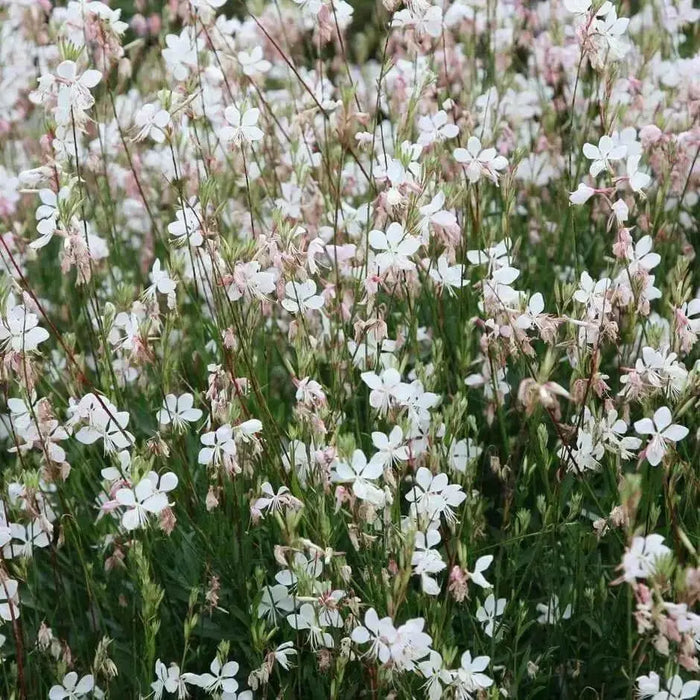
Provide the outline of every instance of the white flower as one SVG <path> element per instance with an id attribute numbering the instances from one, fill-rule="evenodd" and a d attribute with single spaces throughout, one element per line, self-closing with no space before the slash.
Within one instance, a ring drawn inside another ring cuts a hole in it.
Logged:
<path id="1" fill-rule="evenodd" d="M 675 675 L 666 680 L 666 691 L 660 691 L 653 696 L 653 700 L 689 700 L 696 697 L 700 691 L 700 681 L 695 680 L 684 682 L 679 675 Z"/>
<path id="2" fill-rule="evenodd" d="M 415 264 L 410 258 L 418 249 L 421 244 L 418 238 L 405 233 L 402 225 L 398 222 L 392 222 L 385 232 L 375 229 L 369 232 L 369 243 L 373 250 L 380 252 L 374 258 L 380 274 L 393 267 L 399 270 L 415 270 Z"/>
<path id="3" fill-rule="evenodd" d="M 154 298 L 157 292 L 168 297 L 168 305 L 172 308 L 174 304 L 177 282 L 170 277 L 167 270 L 162 269 L 160 260 L 156 259 L 153 264 L 149 277 L 151 284 L 144 292 L 145 298 Z"/>
<path id="4" fill-rule="evenodd" d="M 85 71 L 79 75 L 77 65 L 74 61 L 66 60 L 59 64 L 56 69 L 56 77 L 58 82 L 68 87 L 70 98 L 70 104 L 80 110 L 86 110 L 94 104 L 94 99 L 90 93 L 90 89 L 96 86 L 102 80 L 102 74 L 99 70 L 90 69 Z"/>
<path id="5" fill-rule="evenodd" d="M 129 421 L 129 413 L 125 411 L 119 412 L 112 406 L 105 403 L 107 410 L 100 405 L 93 407 L 88 414 L 89 424 L 80 428 L 74 437 L 83 444 L 90 445 L 102 438 L 105 453 L 118 452 L 129 448 L 134 442 L 134 436 L 125 429 Z"/>
<path id="6" fill-rule="evenodd" d="M 178 245 L 186 243 L 193 247 L 198 247 L 203 243 L 201 210 L 198 204 L 189 203 L 181 201 L 179 207 L 175 212 L 176 220 L 168 225 L 168 231 Z"/>
<path id="7" fill-rule="evenodd" d="M 610 163 L 624 158 L 627 152 L 627 147 L 623 144 L 616 144 L 609 135 L 604 135 L 600 138 L 597 146 L 590 143 L 585 143 L 583 147 L 583 153 L 585 157 L 592 161 L 589 171 L 591 176 L 595 177 L 603 171 L 611 167 Z"/>
<path id="8" fill-rule="evenodd" d="M 538 617 L 537 622 L 541 624 L 555 624 L 562 620 L 566 620 L 570 618 L 572 613 L 572 607 L 569 603 L 562 612 L 560 609 L 558 595 L 553 594 L 548 604 L 538 603 L 536 609 L 540 614 Z"/>
<path id="9" fill-rule="evenodd" d="M 645 537 L 638 536 L 633 538 L 632 545 L 626 552 L 623 558 L 622 567 L 624 571 L 624 578 L 628 583 L 640 578 L 644 579 L 655 573 L 657 560 L 670 554 L 671 550 L 663 544 L 664 538 L 657 534 L 652 534 Z"/>
<path id="10" fill-rule="evenodd" d="M 412 3 L 408 8 L 394 13 L 391 26 L 398 28 L 413 28 L 417 36 L 420 37 L 426 34 L 434 38 L 438 37 L 442 34 L 443 17 L 442 8 L 437 5 L 433 5 L 427 2 L 417 3 Z"/>
<path id="11" fill-rule="evenodd" d="M 263 430 L 263 423 L 258 419 L 252 418 L 238 424 L 233 427 L 234 434 L 234 438 L 237 442 L 248 443 L 255 443 L 257 439 L 255 435 Z"/>
<path id="12" fill-rule="evenodd" d="M 457 441 L 453 441 L 450 445 L 448 456 L 448 464 L 454 470 L 461 473 L 465 473 L 468 465 L 472 462 L 479 458 L 482 453 L 482 448 L 475 444 L 470 437 Z"/>
<path id="13" fill-rule="evenodd" d="M 431 200 L 429 203 L 420 207 L 419 212 L 421 216 L 418 226 L 420 233 L 420 240 L 423 245 L 428 245 L 430 238 L 430 231 L 431 227 L 444 230 L 449 229 L 458 229 L 458 224 L 454 213 L 443 208 L 445 201 L 445 194 L 440 190 Z"/>
<path id="14" fill-rule="evenodd" d="M 443 254 L 438 258 L 436 267 L 431 267 L 429 271 L 430 277 L 440 286 L 447 289 L 448 293 L 455 295 L 455 289 L 459 289 L 470 284 L 465 278 L 465 271 L 466 269 L 464 265 L 450 265 L 446 256 Z"/>
<path id="15" fill-rule="evenodd" d="M 595 190 L 593 188 L 583 184 L 583 182 L 580 182 L 575 192 L 572 192 L 569 196 L 569 201 L 573 204 L 584 204 L 595 194 Z"/>
<path id="16" fill-rule="evenodd" d="M 462 665 L 454 673 L 452 684 L 458 690 L 459 695 L 455 696 L 466 699 L 472 697 L 472 695 L 482 689 L 488 688 L 493 684 L 493 680 L 482 672 L 487 668 L 491 658 L 487 656 L 479 656 L 472 659 L 470 651 L 463 652 L 460 663 Z"/>
<path id="17" fill-rule="evenodd" d="M 176 81 L 183 81 L 188 78 L 190 70 L 197 67 L 198 59 L 197 57 L 199 41 L 194 38 L 194 33 L 192 27 L 185 27 L 182 31 L 180 35 L 169 34 L 165 37 L 166 47 L 162 50 L 161 55 L 168 69 Z"/>
<path id="18" fill-rule="evenodd" d="M 6 621 L 11 621 L 20 617 L 20 613 L 19 602 L 17 594 L 18 586 L 18 582 L 13 579 L 6 579 L 0 583 L 0 618 Z"/>
<path id="19" fill-rule="evenodd" d="M 185 689 L 184 679 L 181 676 L 179 667 L 175 663 L 171 663 L 168 668 L 158 659 L 155 664 L 155 668 L 156 680 L 150 685 L 154 692 L 154 700 L 161 700 L 164 691 L 168 693 L 175 693 Z M 184 693 L 181 697 L 185 697 Z"/>
<path id="20" fill-rule="evenodd" d="M 140 108 L 136 113 L 134 117 L 134 122 L 139 131 L 135 138 L 137 141 L 150 138 L 157 143 L 164 143 L 166 136 L 165 129 L 170 125 L 171 121 L 170 115 L 166 110 L 161 108 L 159 103 L 147 103 Z"/>
<path id="21" fill-rule="evenodd" d="M 308 559 L 305 554 L 301 552 L 296 552 L 294 556 L 291 568 L 282 570 L 275 575 L 277 582 L 291 588 L 297 584 L 300 578 L 304 581 L 313 581 L 319 578 L 323 571 L 323 560 L 318 556 L 312 556 Z M 311 586 L 315 588 L 319 585 L 316 583 Z"/>
<path id="22" fill-rule="evenodd" d="M 56 685 L 52 686 L 49 692 L 49 700 L 77 700 L 84 697 L 94 689 L 94 677 L 90 674 L 80 678 L 76 672 L 73 671 L 66 674 L 63 679 L 61 685 Z"/>
<path id="23" fill-rule="evenodd" d="M 688 436 L 689 430 L 684 426 L 672 423 L 672 415 L 669 407 L 663 406 L 655 411 L 653 418 L 644 418 L 634 423 L 635 432 L 644 435 L 652 435 L 645 449 L 644 454 L 651 465 L 656 466 L 661 462 L 666 452 L 668 443 L 674 444 Z"/>
<path id="24" fill-rule="evenodd" d="M 317 289 L 316 284 L 312 279 L 305 282 L 288 282 L 285 286 L 285 291 L 286 297 L 281 302 L 283 307 L 289 312 L 294 314 L 299 313 L 304 313 L 309 310 L 319 310 L 324 304 L 324 297 L 316 294 Z"/>
<path id="25" fill-rule="evenodd" d="M 637 687 L 637 691 L 639 698 L 647 698 L 655 696 L 659 692 L 660 684 L 660 677 L 653 671 L 647 676 L 644 675 L 637 677 L 636 681 Z"/>
<path id="26" fill-rule="evenodd" d="M 445 569 L 447 565 L 443 560 L 439 552 L 433 549 L 440 541 L 440 534 L 438 529 L 430 529 L 427 533 L 419 532 L 415 533 L 415 546 L 411 562 L 413 569 L 413 575 L 420 576 L 422 591 L 429 595 L 439 595 L 440 587 L 433 575 Z"/>
<path id="27" fill-rule="evenodd" d="M 262 46 L 255 46 L 250 52 L 240 51 L 237 57 L 243 73 L 247 76 L 252 76 L 258 73 L 265 73 L 271 69 L 271 63 L 263 58 Z"/>
<path id="28" fill-rule="evenodd" d="M 611 60 L 618 60 L 624 56 L 627 52 L 629 47 L 621 37 L 626 31 L 629 24 L 629 18 L 618 18 L 616 9 L 609 0 L 598 10 L 596 19 L 593 23 L 592 30 L 603 42 L 602 50 L 606 52 Z"/>
<path id="29" fill-rule="evenodd" d="M 371 482 L 381 477 L 383 472 L 383 465 L 377 462 L 367 462 L 367 458 L 362 450 L 357 449 L 353 451 L 352 459 L 349 463 L 344 461 L 337 462 L 334 467 L 333 478 L 336 482 L 351 484 L 353 492 L 358 499 L 368 501 L 379 507 L 383 506 L 385 502 L 385 493 Z"/>
<path id="30" fill-rule="evenodd" d="M 294 647 L 292 641 L 287 641 L 278 646 L 273 653 L 276 661 L 284 670 L 289 670 L 291 661 L 289 657 L 296 655 L 297 651 Z"/>
<path id="31" fill-rule="evenodd" d="M 313 649 L 318 649 L 319 647 L 334 648 L 334 641 L 331 635 L 326 631 L 314 606 L 309 603 L 303 603 L 298 611 L 287 616 L 287 620 L 291 627 L 298 630 L 307 630 L 309 634 L 309 640 Z"/>
<path id="32" fill-rule="evenodd" d="M 217 655 L 210 665 L 210 673 L 196 674 L 183 674 L 183 676 L 188 683 L 199 687 L 209 694 L 219 693 L 230 694 L 235 694 L 240 684 L 234 679 L 239 669 L 239 664 L 234 661 L 228 661 L 222 665 Z"/>
<path id="33" fill-rule="evenodd" d="M 6 559 L 10 559 L 16 556 L 20 556 L 28 558 L 32 556 L 34 547 L 45 548 L 50 544 L 49 534 L 42 528 L 42 524 L 40 520 L 35 520 L 26 527 L 19 523 L 11 523 L 9 527 L 10 533 L 12 540 L 18 540 L 19 544 L 12 541 L 3 548 L 3 555 Z"/>
<path id="34" fill-rule="evenodd" d="M 212 464 L 217 465 L 228 460 L 233 460 L 237 453 L 236 444 L 233 435 L 233 430 L 229 423 L 221 426 L 214 431 L 203 434 L 200 439 L 204 446 L 200 451 L 198 457 L 198 463 L 206 465 Z"/>
<path id="35" fill-rule="evenodd" d="M 539 317 L 543 314 L 545 304 L 543 296 L 539 291 L 530 297 L 525 313 L 519 316 L 515 322 L 515 326 L 523 330 L 528 330 L 535 326 L 537 326 Z"/>
<path id="36" fill-rule="evenodd" d="M 372 441 L 374 446 L 378 451 L 371 457 L 371 463 L 378 464 L 383 468 L 391 465 L 398 461 L 404 461 L 409 459 L 409 451 L 407 446 L 403 445 L 404 438 L 403 431 L 399 426 L 395 426 L 388 435 L 379 431 L 372 432 Z"/>
<path id="37" fill-rule="evenodd" d="M 221 7 L 225 4 L 226 0 L 190 0 L 190 4 L 195 8 L 201 8 L 209 10 L 213 10 L 217 9 Z"/>
<path id="38" fill-rule="evenodd" d="M 630 274 L 634 274 L 642 270 L 648 272 L 657 266 L 661 261 L 661 256 L 657 253 L 652 252 L 653 242 L 651 236 L 645 235 L 633 246 L 630 244 L 625 251 L 625 256 L 629 262 L 628 268 Z"/>
<path id="39" fill-rule="evenodd" d="M 440 142 L 446 139 L 456 137 L 459 133 L 459 128 L 454 124 L 447 123 L 447 115 L 444 110 L 440 110 L 433 115 L 426 115 L 419 118 L 418 122 L 418 126 L 420 133 L 418 139 L 419 144 L 426 146 L 436 142 Z"/>
<path id="40" fill-rule="evenodd" d="M 294 599 L 289 593 L 288 587 L 280 583 L 273 586 L 266 586 L 263 590 L 261 599 L 257 609 L 258 615 L 261 619 L 269 618 L 275 624 L 277 619 L 287 613 L 291 612 L 295 607 Z"/>
<path id="41" fill-rule="evenodd" d="M 482 149 L 481 141 L 476 136 L 471 136 L 467 142 L 467 148 L 457 148 L 453 153 L 455 160 L 464 166 L 468 180 L 472 183 L 478 182 L 484 176 L 490 179 L 497 185 L 500 171 L 504 170 L 508 164 L 507 160 L 504 156 L 498 155 L 495 148 Z"/>
<path id="42" fill-rule="evenodd" d="M 285 506 L 291 506 L 297 508 L 303 507 L 302 502 L 295 498 L 286 486 L 280 486 L 276 494 L 270 482 L 264 482 L 260 488 L 262 495 L 252 504 L 251 511 L 260 517 L 264 517 L 264 511 L 268 510 L 272 513 L 281 512 Z"/>
<path id="43" fill-rule="evenodd" d="M 264 133 L 257 125 L 260 113 L 259 109 L 255 108 L 247 109 L 242 115 L 238 108 L 232 105 L 226 108 L 224 112 L 224 116 L 228 125 L 220 129 L 219 136 L 222 141 L 238 147 L 245 143 L 251 143 L 259 141 L 264 137 Z"/>
<path id="44" fill-rule="evenodd" d="M 426 516 L 431 522 L 444 515 L 448 521 L 453 521 L 455 517 L 452 509 L 457 507 L 467 498 L 459 484 L 450 484 L 448 476 L 442 472 L 434 476 L 427 467 L 420 467 L 415 476 L 415 486 L 406 494 L 406 498 L 415 510 L 417 514 Z"/>
<path id="45" fill-rule="evenodd" d="M 412 672 L 416 670 L 417 662 L 429 654 L 432 641 L 431 636 L 424 632 L 425 621 L 422 617 L 409 620 L 398 628 L 390 647 L 392 659 L 398 670 Z"/>
<path id="46" fill-rule="evenodd" d="M 71 192 L 69 187 L 62 187 L 57 194 L 52 190 L 48 189 L 43 189 L 39 191 L 39 196 L 42 203 L 37 209 L 35 213 L 35 217 L 37 221 L 37 231 L 42 235 L 36 240 L 31 242 L 30 245 L 33 249 L 39 249 L 47 245 L 52 238 L 58 227 L 59 211 L 59 205 L 69 199 Z"/>
<path id="47" fill-rule="evenodd" d="M 564 0 L 564 5 L 567 10 L 573 14 L 579 15 L 586 14 L 590 9 L 592 4 L 591 0 Z"/>
<path id="48" fill-rule="evenodd" d="M 17 353 L 35 351 L 41 343 L 47 340 L 50 336 L 46 329 L 39 327 L 39 320 L 36 315 L 27 311 L 26 307 L 19 305 L 11 307 L 9 299 L 5 317 L 0 319 L 0 349 L 5 350 L 9 349 Z"/>
<path id="49" fill-rule="evenodd" d="M 202 416 L 202 410 L 193 407 L 194 401 L 193 395 L 188 392 L 179 396 L 172 394 L 167 394 L 164 400 L 163 406 L 156 416 L 161 425 L 168 425 L 172 422 L 175 427 L 179 429 L 187 428 L 187 423 L 198 421 Z"/>
<path id="50" fill-rule="evenodd" d="M 370 406 L 375 409 L 383 416 L 398 398 L 406 396 L 408 385 L 402 382 L 400 373 L 394 368 L 387 368 L 379 375 L 373 372 L 363 372 L 361 375 L 363 382 L 371 389 L 369 397 Z"/>
<path id="51" fill-rule="evenodd" d="M 390 617 L 379 618 L 374 608 L 370 608 L 365 612 L 364 625 L 359 625 L 351 632 L 351 639 L 358 644 L 363 644 L 371 641 L 370 649 L 367 653 L 372 658 L 376 658 L 383 664 L 387 663 L 391 657 L 391 645 L 394 641 L 396 637 L 396 630 Z"/>
<path id="52" fill-rule="evenodd" d="M 482 623 L 484 631 L 489 637 L 493 637 L 497 622 L 497 618 L 503 615 L 506 605 L 506 599 L 502 598 L 496 600 L 494 595 L 490 594 L 484 602 L 484 604 L 477 609 L 476 616 L 477 620 Z"/>
<path id="53" fill-rule="evenodd" d="M 178 482 L 177 476 L 170 471 L 159 478 L 155 472 L 151 472 L 140 480 L 134 489 L 124 488 L 118 490 L 115 497 L 116 501 L 126 509 L 122 516 L 122 526 L 128 531 L 142 527 L 147 523 L 149 514 L 160 514 L 169 504 L 166 494 L 174 489 Z"/>
<path id="54" fill-rule="evenodd" d="M 643 191 L 651 183 L 651 177 L 647 174 L 639 171 L 638 168 L 639 162 L 641 158 L 640 155 L 635 155 L 627 157 L 626 166 L 627 176 L 629 179 L 630 186 L 633 191 L 638 193 Z"/>
<path id="55" fill-rule="evenodd" d="M 492 588 L 492 584 L 485 579 L 483 573 L 490 566 L 494 559 L 493 555 L 484 555 L 486 556 L 479 557 L 475 563 L 473 572 L 469 572 L 469 578 L 477 585 L 483 588 Z"/>
<path id="56" fill-rule="evenodd" d="M 272 270 L 261 270 L 261 266 L 259 262 L 254 260 L 249 262 L 237 262 L 234 267 L 232 284 L 228 287 L 227 294 L 232 301 L 236 301 L 244 297 L 256 299 L 263 299 L 268 294 L 272 293 L 275 288 L 275 272 Z"/>

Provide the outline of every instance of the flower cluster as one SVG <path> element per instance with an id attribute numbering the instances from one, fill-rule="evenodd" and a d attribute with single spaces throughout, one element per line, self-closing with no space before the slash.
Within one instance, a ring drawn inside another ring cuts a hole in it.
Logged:
<path id="1" fill-rule="evenodd" d="M 700 279 L 697 261 L 700 196 L 700 12 L 686 0 L 521 2 L 466 0 L 287 0 L 241 4 L 234 16 L 225 0 L 105 1 L 0 0 L 0 645 L 2 685 L 19 698 L 156 697 L 348 697 L 396 698 L 575 697 L 594 691 L 607 697 L 694 698 L 700 691 L 699 457 L 700 411 Z"/>

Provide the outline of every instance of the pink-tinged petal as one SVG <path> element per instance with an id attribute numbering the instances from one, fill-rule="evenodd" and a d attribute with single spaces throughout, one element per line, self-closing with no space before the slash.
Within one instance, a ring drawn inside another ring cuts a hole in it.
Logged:
<path id="1" fill-rule="evenodd" d="M 663 439 L 653 438 L 649 443 L 646 449 L 646 457 L 648 461 L 652 466 L 656 466 L 661 463 L 665 454 L 666 450 Z"/>

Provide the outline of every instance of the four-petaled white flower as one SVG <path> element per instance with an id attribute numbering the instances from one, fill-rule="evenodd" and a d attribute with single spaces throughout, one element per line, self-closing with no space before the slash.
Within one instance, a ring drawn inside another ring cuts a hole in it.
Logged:
<path id="1" fill-rule="evenodd" d="M 265 73 L 271 69 L 271 63 L 263 58 L 263 51 L 261 46 L 254 46 L 250 52 L 240 51 L 237 56 L 240 65 L 243 73 L 247 76 L 252 76 L 258 73 Z"/>
<path id="2" fill-rule="evenodd" d="M 160 260 L 156 259 L 153 264 L 149 277 L 151 284 L 144 292 L 144 298 L 154 298 L 157 292 L 166 296 L 169 308 L 174 308 L 175 302 L 175 292 L 177 285 L 177 281 L 172 279 L 169 275 L 168 271 L 163 269 Z"/>
<path id="3" fill-rule="evenodd" d="M 168 667 L 158 659 L 155 664 L 155 668 L 156 680 L 150 685 L 154 692 L 154 700 L 161 700 L 164 691 L 168 693 L 179 693 L 180 690 L 185 690 L 185 682 L 180 673 L 180 669 L 174 662 Z M 186 697 L 183 693 L 182 697 Z"/>
<path id="4" fill-rule="evenodd" d="M 233 460 L 237 454 L 237 450 L 232 428 L 229 424 L 225 424 L 213 431 L 203 434 L 200 439 L 203 446 L 200 451 L 198 457 L 198 463 L 206 465 L 217 465 L 228 460 Z"/>
<path id="5" fill-rule="evenodd" d="M 481 606 L 477 609 L 476 616 L 477 620 L 482 623 L 483 630 L 489 637 L 493 637 L 497 627 L 497 619 L 502 616 L 506 606 L 506 599 L 502 598 L 496 599 L 494 595 L 490 594 Z"/>
<path id="6" fill-rule="evenodd" d="M 121 524 L 128 531 L 142 527 L 147 523 L 149 514 L 158 515 L 169 506 L 167 494 L 177 486 L 178 478 L 173 472 L 168 472 L 159 478 L 155 472 L 151 472 L 140 480 L 135 488 L 122 488 L 117 491 L 115 498 L 118 504 L 126 509 L 122 515 Z"/>
<path id="7" fill-rule="evenodd" d="M 643 454 L 652 466 L 657 466 L 663 459 L 669 443 L 673 444 L 685 438 L 689 434 L 689 429 L 679 424 L 673 424 L 671 411 L 668 407 L 664 406 L 656 410 L 652 418 L 644 418 L 634 423 L 635 431 L 640 434 L 651 436 Z"/>
<path id="8" fill-rule="evenodd" d="M 20 615 L 20 608 L 17 594 L 18 588 L 18 582 L 13 579 L 6 579 L 0 582 L 0 618 L 6 621 L 16 620 Z"/>
<path id="9" fill-rule="evenodd" d="M 433 576 L 447 568 L 439 552 L 434 548 L 439 544 L 441 537 L 438 529 L 429 529 L 427 533 L 419 532 L 415 533 L 415 544 L 411 562 L 413 569 L 413 575 L 420 576 L 422 591 L 429 595 L 438 595 L 441 588 Z"/>
<path id="10" fill-rule="evenodd" d="M 623 144 L 616 144 L 611 137 L 607 135 L 602 135 L 597 146 L 590 143 L 585 143 L 583 147 L 583 153 L 585 157 L 592 161 L 589 171 L 591 176 L 595 177 L 603 171 L 610 168 L 610 162 L 623 159 L 627 152 L 627 147 Z"/>
<path id="11" fill-rule="evenodd" d="M 383 506 L 385 501 L 385 493 L 372 483 L 383 475 L 383 465 L 377 461 L 368 462 L 363 450 L 355 449 L 350 462 L 340 461 L 335 464 L 333 474 L 334 481 L 351 484 L 353 492 L 358 499 L 368 501 L 379 507 Z"/>
<path id="12" fill-rule="evenodd" d="M 647 578 L 655 573 L 657 560 L 668 556 L 672 551 L 663 544 L 664 540 L 663 536 L 656 534 L 652 534 L 645 537 L 638 536 L 633 538 L 631 547 L 624 554 L 622 564 L 624 579 L 629 582 L 639 579 Z"/>
<path id="13" fill-rule="evenodd" d="M 171 118 L 169 112 L 161 107 L 159 103 L 146 103 L 135 113 L 134 120 L 135 125 L 139 130 L 135 138 L 137 141 L 150 138 L 157 143 L 164 143 L 166 136 L 166 128 L 171 124 Z"/>
<path id="14" fill-rule="evenodd" d="M 364 625 L 359 625 L 351 632 L 351 639 L 358 644 L 371 643 L 368 655 L 372 658 L 376 658 L 383 664 L 387 663 L 391 657 L 391 645 L 394 641 L 396 636 L 396 631 L 390 617 L 379 618 L 374 608 L 370 608 L 365 612 L 364 621 Z"/>
<path id="15" fill-rule="evenodd" d="M 385 232 L 375 229 L 369 232 L 369 243 L 374 251 L 378 251 L 375 257 L 375 262 L 381 274 L 392 267 L 398 270 L 413 270 L 417 266 L 410 258 L 417 251 L 421 244 L 419 238 L 405 233 L 403 226 L 398 222 L 392 222 Z"/>
<path id="16" fill-rule="evenodd" d="M 319 647 L 334 648 L 334 643 L 333 637 L 325 630 L 328 625 L 321 620 L 321 615 L 311 603 L 303 603 L 298 611 L 287 616 L 287 620 L 291 627 L 297 630 L 307 630 L 309 634 L 309 639 L 312 649 L 318 649 Z"/>
<path id="17" fill-rule="evenodd" d="M 487 656 L 478 656 L 472 659 L 470 651 L 467 651 L 462 654 L 460 662 L 461 664 L 460 668 L 456 669 L 452 683 L 459 693 L 456 697 L 464 698 L 468 698 L 478 691 L 489 687 L 493 684 L 493 680 L 483 672 L 487 668 L 491 658 Z"/>
<path id="18" fill-rule="evenodd" d="M 378 464 L 383 468 L 394 464 L 395 462 L 408 460 L 410 455 L 408 447 L 403 444 L 404 440 L 404 436 L 403 431 L 400 426 L 395 426 L 388 435 L 379 431 L 374 431 L 371 436 L 374 447 L 378 450 L 371 458 L 371 463 Z"/>
<path id="19" fill-rule="evenodd" d="M 432 521 L 439 519 L 443 514 L 448 521 L 455 521 L 453 509 L 458 507 L 467 497 L 459 484 L 450 484 L 448 476 L 442 472 L 434 476 L 427 467 L 419 467 L 415 477 L 415 486 L 406 494 L 406 498 L 417 514 L 425 516 Z"/>
<path id="20" fill-rule="evenodd" d="M 547 604 L 541 603 L 537 604 L 536 609 L 539 614 L 537 622 L 541 624 L 548 624 L 552 625 L 556 624 L 561 620 L 566 620 L 570 618 L 572 613 L 572 607 L 569 603 L 562 612 L 560 608 L 559 599 L 557 595 L 553 594 Z"/>
<path id="21" fill-rule="evenodd" d="M 5 350 L 9 349 L 17 353 L 35 351 L 39 345 L 50 337 L 47 330 L 39 326 L 39 318 L 34 314 L 27 311 L 26 307 L 21 305 L 11 306 L 9 302 L 5 317 L 0 318 L 0 349 Z"/>
<path id="22" fill-rule="evenodd" d="M 202 416 L 202 410 L 193 407 L 194 403 L 194 396 L 188 392 L 179 396 L 172 394 L 166 395 L 161 409 L 158 413 L 157 418 L 161 425 L 168 425 L 172 422 L 175 428 L 180 429 L 186 428 L 188 423 L 198 421 Z"/>
<path id="23" fill-rule="evenodd" d="M 471 183 L 477 183 L 483 175 L 497 185 L 500 171 L 504 170 L 508 165 L 508 161 L 504 156 L 498 155 L 496 149 L 492 147 L 484 149 L 478 137 L 472 136 L 468 139 L 466 148 L 458 148 L 454 150 L 453 155 L 456 161 L 464 166 L 466 176 Z"/>
<path id="24" fill-rule="evenodd" d="M 49 692 L 49 700 L 78 700 L 85 697 L 87 694 L 92 692 L 95 686 L 94 681 L 94 677 L 90 674 L 84 676 L 79 679 L 77 672 L 71 671 L 64 676 L 61 684 L 52 686 Z"/>
<path id="25" fill-rule="evenodd" d="M 324 297 L 316 294 L 317 289 L 316 284 L 313 280 L 308 280 L 304 282 L 288 282 L 285 286 L 285 297 L 281 302 L 283 307 L 289 312 L 294 314 L 299 313 L 304 313 L 309 310 L 319 310 L 324 304 Z"/>
<path id="26" fill-rule="evenodd" d="M 465 265 L 450 265 L 446 255 L 442 254 L 437 261 L 437 266 L 432 266 L 429 271 L 429 275 L 435 282 L 439 286 L 447 290 L 450 295 L 454 295 L 456 290 L 468 285 L 469 281 L 465 278 L 466 270 Z"/>
<path id="27" fill-rule="evenodd" d="M 234 661 L 228 661 L 222 665 L 217 655 L 210 665 L 210 672 L 206 672 L 202 674 L 194 674 L 188 673 L 183 675 L 186 682 L 199 687 L 209 694 L 219 693 L 228 694 L 235 694 L 238 689 L 239 685 L 235 677 L 239 669 L 239 664 Z"/>
<path id="28" fill-rule="evenodd" d="M 248 109 L 242 114 L 236 106 L 231 105 L 226 108 L 224 112 L 224 116 L 228 125 L 221 128 L 219 135 L 221 140 L 234 146 L 239 147 L 245 143 L 251 143 L 259 141 L 263 138 L 264 133 L 257 125 L 260 113 L 259 109 L 255 108 Z"/>
<path id="29" fill-rule="evenodd" d="M 651 183 L 651 177 L 647 174 L 639 171 L 638 168 L 641 157 L 640 155 L 632 155 L 627 158 L 626 167 L 627 175 L 630 187 L 633 191 L 638 193 L 643 191 Z"/>
<path id="30" fill-rule="evenodd" d="M 652 700 L 690 700 L 696 697 L 700 691 L 700 681 L 694 680 L 684 682 L 679 675 L 675 675 L 667 679 L 666 686 L 667 690 L 658 692 L 654 695 Z"/>

